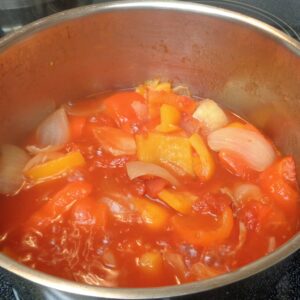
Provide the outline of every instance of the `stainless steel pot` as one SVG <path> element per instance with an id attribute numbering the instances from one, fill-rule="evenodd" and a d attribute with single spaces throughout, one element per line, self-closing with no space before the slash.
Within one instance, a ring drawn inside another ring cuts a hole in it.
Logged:
<path id="1" fill-rule="evenodd" d="M 88 6 L 57 14 L 26 26 L 16 33 L 0 40 L 0 132 L 1 142 L 16 141 L 33 128 L 53 107 L 53 102 L 59 103 L 69 100 L 73 100 L 103 90 L 131 87 L 150 78 L 159 77 L 187 84 L 195 95 L 211 97 L 264 130 L 284 153 L 294 155 L 298 165 L 298 174 L 300 174 L 300 43 L 275 29 L 263 23 L 242 15 L 213 7 L 182 2 L 164 1 L 126 1 Z M 176 296 L 200 292 L 222 286 L 250 276 L 275 264 L 297 250 L 300 245 L 300 233 L 273 253 L 234 272 L 204 281 L 169 287 L 137 289 L 92 287 L 56 278 L 28 268 L 0 254 L 0 266 L 24 278 L 42 285 L 74 294 L 113 298 L 152 298 Z"/>

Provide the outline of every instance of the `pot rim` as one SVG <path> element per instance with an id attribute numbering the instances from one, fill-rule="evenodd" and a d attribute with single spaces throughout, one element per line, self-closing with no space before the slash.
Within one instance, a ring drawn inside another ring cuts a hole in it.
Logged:
<path id="1" fill-rule="evenodd" d="M 47 287 L 74 294 L 109 298 L 128 299 L 159 298 L 186 295 L 206 291 L 233 283 L 256 274 L 272 266 L 298 250 L 300 247 L 300 233 L 297 233 L 294 237 L 287 242 L 272 253 L 232 272 L 228 273 L 209 279 L 175 286 L 171 286 L 148 288 L 119 288 L 99 287 L 78 283 L 46 274 L 23 265 L 0 253 L 0 267 L 24 278 Z M 300 57 L 300 43 L 296 40 L 277 29 L 263 22 L 236 12 L 207 5 L 187 2 L 175 1 L 126 1 L 110 2 L 85 6 L 72 9 L 49 16 L 36 21 L 25 26 L 13 33 L 7 35 L 0 40 L 0 54 L 17 43 L 41 31 L 66 21 L 84 17 L 95 14 L 99 14 L 112 11 L 144 9 L 149 10 L 172 10 L 180 12 L 187 12 L 229 20 L 252 28 L 263 34 L 267 35 Z"/>

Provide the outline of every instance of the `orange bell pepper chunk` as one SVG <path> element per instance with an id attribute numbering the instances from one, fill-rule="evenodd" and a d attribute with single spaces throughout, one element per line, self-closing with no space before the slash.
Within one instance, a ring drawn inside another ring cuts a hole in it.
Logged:
<path id="1" fill-rule="evenodd" d="M 221 243 L 230 236 L 233 226 L 233 217 L 232 210 L 227 206 L 220 217 L 218 222 L 212 221 L 212 217 L 205 215 L 180 216 L 176 215 L 177 216 L 172 217 L 171 221 L 175 231 L 184 241 L 198 246 L 207 247 L 213 246 Z"/>
<path id="2" fill-rule="evenodd" d="M 26 223 L 26 227 L 32 227 L 38 229 L 42 229 L 49 225 L 55 221 L 68 211 L 78 200 L 86 198 L 92 192 L 92 187 L 89 183 L 85 182 L 74 182 L 66 185 L 63 189 L 58 192 L 52 197 L 37 211 L 28 219 Z"/>
<path id="3" fill-rule="evenodd" d="M 82 155 L 79 151 L 75 151 L 66 154 L 63 156 L 58 158 L 33 167 L 30 169 L 24 172 L 24 175 L 35 181 L 42 181 L 50 178 L 55 178 L 60 175 L 61 175 L 70 170 L 84 165 L 85 163 L 84 157 Z"/>
<path id="4" fill-rule="evenodd" d="M 164 208 L 158 204 L 155 203 L 149 200 L 148 200 L 141 198 L 137 198 L 134 202 L 135 206 L 137 210 L 140 214 L 143 222 L 150 229 L 156 230 L 160 230 L 164 229 L 167 224 L 169 217 L 169 212 Z"/>
<path id="5" fill-rule="evenodd" d="M 179 192 L 168 189 L 163 189 L 162 191 L 158 193 L 158 197 L 163 201 L 169 205 L 171 207 L 177 211 L 183 214 L 189 214 L 192 210 L 192 205 L 195 200 L 197 200 L 197 196 L 194 195 L 188 192 Z"/>
<path id="6" fill-rule="evenodd" d="M 180 111 L 175 107 L 171 105 L 167 104 L 163 104 L 160 108 L 160 113 L 161 123 L 156 128 L 156 130 L 163 133 L 167 133 L 176 131 L 180 129 L 180 127 L 176 126 L 179 124 L 180 120 Z"/>
<path id="7" fill-rule="evenodd" d="M 174 171 L 176 172 L 176 168 L 180 168 L 181 172 L 180 176 L 182 173 L 194 176 L 193 166 L 192 159 L 192 151 L 191 146 L 188 139 L 184 137 L 168 136 L 163 134 L 155 133 L 149 133 L 148 136 L 140 135 L 136 135 L 137 153 L 138 159 L 141 161 L 160 164 L 161 163 L 167 165 L 175 165 Z"/>
<path id="8" fill-rule="evenodd" d="M 215 169 L 215 164 L 213 158 L 201 136 L 199 134 L 195 133 L 189 139 L 190 142 L 192 146 L 196 152 L 198 156 L 195 158 L 193 163 L 194 165 L 194 170 L 196 174 L 201 180 L 205 181 L 209 180 L 213 176 Z"/>

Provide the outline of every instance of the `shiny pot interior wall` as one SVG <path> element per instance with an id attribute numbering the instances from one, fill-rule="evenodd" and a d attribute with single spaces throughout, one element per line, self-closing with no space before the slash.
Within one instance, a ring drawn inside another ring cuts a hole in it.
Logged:
<path id="1" fill-rule="evenodd" d="M 148 79 L 160 77 L 189 85 L 194 95 L 205 97 L 211 97 L 266 131 L 285 154 L 294 154 L 300 166 L 300 136 L 300 116 L 300 56 L 270 37 L 248 26 L 224 19 L 187 12 L 160 10 L 138 10 L 130 10 L 95 12 L 79 19 L 66 21 L 55 26 L 32 35 L 10 47 L 4 46 L 0 55 L 0 135 L 2 142 L 15 141 L 37 125 L 40 120 L 62 102 L 78 99 L 101 91 L 131 87 Z"/>

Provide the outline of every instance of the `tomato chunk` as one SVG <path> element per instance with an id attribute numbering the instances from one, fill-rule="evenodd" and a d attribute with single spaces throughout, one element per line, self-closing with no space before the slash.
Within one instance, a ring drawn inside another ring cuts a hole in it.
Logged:
<path id="1" fill-rule="evenodd" d="M 292 157 L 285 157 L 275 164 L 270 167 L 261 174 L 260 179 L 260 183 L 263 190 L 278 206 L 286 212 L 290 213 L 298 209 L 299 209 L 299 194 L 296 181 L 295 163 Z"/>
<path id="2" fill-rule="evenodd" d="M 91 193 L 92 189 L 91 183 L 83 182 L 74 182 L 66 185 L 63 189 L 58 192 L 51 198 L 38 210 L 26 221 L 26 227 L 28 228 L 32 227 L 38 229 L 42 229 L 54 222 L 58 219 L 70 209 L 75 203 L 77 201 L 86 197 Z"/>

